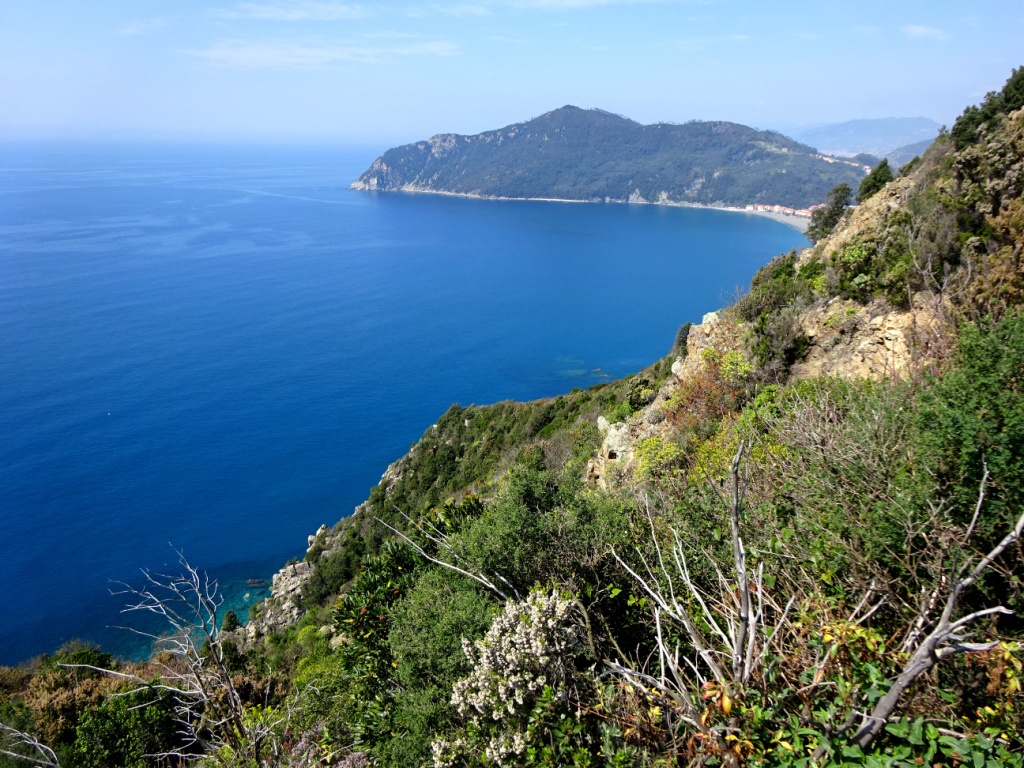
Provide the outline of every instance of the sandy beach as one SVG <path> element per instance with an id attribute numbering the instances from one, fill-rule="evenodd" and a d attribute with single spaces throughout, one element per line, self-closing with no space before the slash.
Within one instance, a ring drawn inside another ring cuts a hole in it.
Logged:
<path id="1" fill-rule="evenodd" d="M 809 217 L 763 211 L 755 211 L 733 206 L 709 205 L 674 201 L 622 200 L 606 201 L 535 197 L 514 197 L 494 196 L 437 190 L 407 185 L 401 188 L 387 191 L 417 194 L 427 194 L 486 200 L 510 200 L 570 203 L 595 203 L 599 202 L 625 204 L 658 205 L 695 208 L 724 211 L 766 217 L 795 228 L 802 233 L 806 232 L 810 222 Z M 357 181 L 350 185 L 351 189 L 375 191 Z"/>
<path id="2" fill-rule="evenodd" d="M 802 216 L 762 211 L 750 211 L 738 208 L 726 208 L 723 210 L 728 210 L 748 214 L 756 215 L 769 218 L 797 229 L 802 233 L 805 233 L 809 226 L 811 218 Z"/>

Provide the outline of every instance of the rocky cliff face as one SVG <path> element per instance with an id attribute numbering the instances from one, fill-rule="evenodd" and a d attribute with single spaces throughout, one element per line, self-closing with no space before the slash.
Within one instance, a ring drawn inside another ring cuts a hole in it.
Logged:
<path id="1" fill-rule="evenodd" d="M 906 377 L 920 364 L 933 358 L 933 350 L 948 332 L 946 307 L 938 296 L 923 291 L 913 296 L 907 309 L 894 309 L 882 300 L 866 305 L 837 297 L 815 303 L 798 316 L 797 325 L 809 344 L 801 360 L 790 368 L 789 381 L 828 376 L 851 378 Z M 687 339 L 687 354 L 674 362 L 671 376 L 651 404 L 624 423 L 597 422 L 604 439 L 600 449 L 587 468 L 587 481 L 594 487 L 604 488 L 631 481 L 637 468 L 636 447 L 648 438 L 673 439 L 673 427 L 666 420 L 666 403 L 714 360 L 731 353 L 752 361 L 750 326 L 737 320 L 732 312 L 726 311 L 706 314 L 700 325 L 692 326 Z M 887 228 L 890 217 L 900 211 L 913 187 L 914 181 L 901 178 L 851 213 L 843 227 L 819 249 L 806 249 L 797 260 L 805 265 L 813 255 L 828 260 L 848 246 L 874 239 Z"/>
<path id="2" fill-rule="evenodd" d="M 287 628 L 301 618 L 303 611 L 300 605 L 303 587 L 312 576 L 314 569 L 313 563 L 304 560 L 287 564 L 272 576 L 271 596 L 252 608 L 248 624 L 233 631 L 232 636 L 242 647 L 249 647 L 260 642 L 269 635 Z M 331 529 L 326 525 L 322 525 L 315 534 L 308 536 L 307 555 L 315 546 L 321 546 L 330 551 L 334 542 Z"/>
<path id="3" fill-rule="evenodd" d="M 833 259 L 853 244 L 876 241 L 883 237 L 895 215 L 905 210 L 908 201 L 918 186 L 918 181 L 912 177 L 900 177 L 893 181 L 866 201 L 851 210 L 836 231 L 821 244 L 820 255 L 825 260 Z M 807 249 L 801 255 L 801 260 L 805 262 L 816 249 Z"/>
<path id="4" fill-rule="evenodd" d="M 893 311 L 878 305 L 862 307 L 851 301 L 836 298 L 801 315 L 799 320 L 800 328 L 811 343 L 804 359 L 792 367 L 791 378 L 795 380 L 829 375 L 850 378 L 902 377 L 910 373 L 916 358 L 914 352 L 926 349 L 930 341 L 940 330 L 939 315 L 931 295 L 919 294 L 913 298 L 909 311 Z"/>

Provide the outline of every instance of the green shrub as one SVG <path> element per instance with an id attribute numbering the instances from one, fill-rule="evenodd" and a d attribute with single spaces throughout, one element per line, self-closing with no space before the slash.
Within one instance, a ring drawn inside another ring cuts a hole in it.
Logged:
<path id="1" fill-rule="evenodd" d="M 753 328 L 751 348 L 761 370 L 762 377 L 771 380 L 781 380 L 785 378 L 793 364 L 803 359 L 810 344 L 809 340 L 800 327 L 798 321 L 799 313 L 791 308 L 759 316 Z"/>
<path id="2" fill-rule="evenodd" d="M 679 446 L 670 442 L 665 442 L 656 436 L 643 439 L 636 445 L 635 452 L 636 468 L 635 473 L 640 480 L 663 480 L 683 476 L 685 454 Z"/>
<path id="3" fill-rule="evenodd" d="M 926 449 L 929 462 L 940 481 L 943 492 L 953 500 L 956 517 L 961 522 L 969 519 L 976 503 L 985 466 L 992 477 L 986 495 L 986 506 L 992 512 L 985 518 L 992 522 L 985 527 L 988 543 L 1001 536 L 1024 507 L 1024 330 L 1024 313 L 1018 310 L 1009 313 L 999 321 L 965 325 L 960 334 L 958 349 L 951 366 L 921 394 L 918 415 L 921 446 Z"/>
<path id="4" fill-rule="evenodd" d="M 65 665 L 80 665 L 84 667 L 94 667 L 102 669 L 110 669 L 116 666 L 112 655 L 101 650 L 99 646 L 78 641 L 70 641 L 64 645 L 52 655 L 43 659 L 40 666 L 44 669 L 58 669 Z M 94 670 L 80 668 L 74 671 L 78 677 L 94 677 L 102 674 Z"/>
<path id="5" fill-rule="evenodd" d="M 310 577 L 302 586 L 302 607 L 307 610 L 323 604 L 330 597 L 338 594 L 344 586 L 357 574 L 364 556 L 375 552 L 377 542 L 363 535 L 353 527 L 347 526 L 339 547 L 326 556 L 319 555 L 313 559 L 314 569 Z M 371 529 L 381 532 L 380 525 L 374 524 Z"/>
<path id="6" fill-rule="evenodd" d="M 754 440 L 762 466 L 754 482 L 761 488 L 754 495 L 770 500 L 776 533 L 792 528 L 801 534 L 790 543 L 789 552 L 806 564 L 807 572 L 819 574 L 818 588 L 844 591 L 875 578 L 911 595 L 921 574 L 915 564 L 929 532 L 930 509 L 927 502 L 935 488 L 917 462 L 913 425 L 906 416 L 913 411 L 914 393 L 911 385 L 827 379 L 802 381 L 755 400 L 741 419 L 747 437 Z"/>
<path id="7" fill-rule="evenodd" d="M 883 159 L 860 183 L 856 199 L 858 203 L 863 203 L 879 191 L 894 178 L 893 174 L 887 159 Z"/>
<path id="8" fill-rule="evenodd" d="M 627 378 L 628 388 L 627 402 L 631 408 L 635 413 L 653 401 L 657 393 L 654 383 L 646 376 L 641 374 Z"/>
<path id="9" fill-rule="evenodd" d="M 462 638 L 474 639 L 486 632 L 495 603 L 495 597 L 486 592 L 481 586 L 464 576 L 443 568 L 432 568 L 424 573 L 407 595 L 395 608 L 389 642 L 393 650 L 397 680 L 402 687 L 409 688 L 433 685 L 449 689 L 454 682 L 468 671 L 468 664 L 462 652 Z"/>
<path id="10" fill-rule="evenodd" d="M 296 707 L 295 727 L 299 732 L 310 731 L 324 725 L 339 738 L 350 743 L 352 738 L 349 726 L 355 694 L 354 681 L 341 654 L 337 653 L 305 657 L 298 664 L 294 678 L 294 702 Z"/>
<path id="11" fill-rule="evenodd" d="M 499 576 L 517 589 L 526 592 L 532 584 L 550 571 L 549 560 L 552 550 L 554 532 L 550 530 L 546 515 L 556 504 L 557 488 L 552 472 L 516 466 L 510 471 L 506 486 L 481 517 L 452 539 L 452 549 L 463 563 L 469 563 L 475 572 Z"/>
<path id="12" fill-rule="evenodd" d="M 833 188 L 828 194 L 826 201 L 823 205 L 812 212 L 811 220 L 805 235 L 812 243 L 816 243 L 831 234 L 842 217 L 850 203 L 852 196 L 852 191 L 848 184 L 842 183 Z"/>
<path id="13" fill-rule="evenodd" d="M 736 305 L 737 312 L 746 321 L 756 321 L 760 316 L 790 304 L 799 294 L 795 283 L 797 254 L 794 249 L 787 254 L 778 256 L 758 271 L 752 279 L 750 292 L 738 301 Z"/>
<path id="14" fill-rule="evenodd" d="M 673 346 L 673 351 L 685 358 L 688 349 L 687 342 L 692 323 L 688 322 L 682 325 L 677 331 Z"/>
<path id="15" fill-rule="evenodd" d="M 469 664 L 462 650 L 463 638 L 473 640 L 482 636 L 490 624 L 494 601 L 474 582 L 447 569 L 435 568 L 425 572 L 401 603 L 395 606 L 388 640 L 394 658 L 395 676 L 399 691 L 395 696 L 391 719 L 395 737 L 381 741 L 373 750 L 382 764 L 399 768 L 429 761 L 431 736 L 455 725 L 455 711 L 450 704 L 453 684 L 469 672 Z"/>
<path id="16" fill-rule="evenodd" d="M 112 765 L 127 768 L 145 768 L 154 764 L 153 756 L 161 753 L 176 752 L 185 748 L 180 742 L 171 697 L 148 690 L 106 697 L 99 705 L 83 712 L 79 720 L 72 749 L 73 763 L 76 768 L 107 768 Z"/>
<path id="17" fill-rule="evenodd" d="M 605 411 L 604 415 L 610 423 L 617 423 L 626 422 L 635 412 L 628 400 L 624 400 Z"/>
<path id="18" fill-rule="evenodd" d="M 229 632 L 239 628 L 241 623 L 235 611 L 229 610 L 225 612 L 222 623 L 221 630 L 225 632 Z"/>

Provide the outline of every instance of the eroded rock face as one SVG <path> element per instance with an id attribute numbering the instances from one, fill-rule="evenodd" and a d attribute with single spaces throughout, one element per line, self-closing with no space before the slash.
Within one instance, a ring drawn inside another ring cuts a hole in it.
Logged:
<path id="1" fill-rule="evenodd" d="M 249 622 L 230 634 L 244 648 L 257 644 L 272 633 L 282 631 L 302 617 L 303 611 L 300 606 L 303 588 L 314 573 L 314 564 L 307 560 L 287 564 L 272 577 L 271 596 L 252 608 Z M 321 525 L 317 532 L 307 538 L 308 545 L 307 554 L 315 547 L 323 547 L 322 556 L 327 556 L 333 551 L 334 541 L 333 531 L 326 525 Z"/>
<path id="2" fill-rule="evenodd" d="M 611 424 L 602 415 L 598 420 L 598 429 L 604 437 L 597 456 L 588 462 L 587 473 L 587 482 L 594 487 L 608 488 L 609 474 L 613 469 L 630 465 L 633 458 L 633 447 L 636 441 L 636 428 L 640 425 L 632 421 Z"/>
<path id="3" fill-rule="evenodd" d="M 718 352 L 745 351 L 743 339 L 744 325 L 725 320 L 716 311 L 704 315 L 701 325 L 692 326 L 687 337 L 687 355 L 676 360 L 671 367 L 672 375 L 662 386 L 653 402 L 626 422 L 611 424 L 603 417 L 599 417 L 597 425 L 604 439 L 597 455 L 588 463 L 586 478 L 591 487 L 607 489 L 630 477 L 634 466 L 635 448 L 640 442 L 649 438 L 671 439 L 672 425 L 665 420 L 666 403 L 678 389 L 681 382 L 686 381 L 707 365 L 705 353 L 713 349 Z"/>
<path id="4" fill-rule="evenodd" d="M 745 345 L 742 338 L 746 325 L 723 320 L 720 312 L 710 312 L 703 316 L 701 324 L 692 326 L 687 337 L 687 355 L 673 364 L 672 369 L 676 381 L 670 381 L 673 393 L 679 381 L 685 381 L 706 365 L 705 353 L 712 349 L 724 353 L 732 351 L 745 351 Z"/>
<path id="5" fill-rule="evenodd" d="M 299 606 L 303 586 L 312 574 L 313 564 L 303 561 L 286 565 L 272 577 L 271 596 L 253 608 L 250 621 L 233 633 L 245 648 L 261 641 L 264 637 L 288 627 L 302 616 L 302 610 Z"/>
<path id="6" fill-rule="evenodd" d="M 308 536 L 307 541 L 307 551 L 312 548 L 318 538 L 328 533 L 330 529 L 326 524 L 322 524 L 315 534 Z"/>
<path id="7" fill-rule="evenodd" d="M 799 319 L 801 330 L 811 341 L 805 359 L 791 368 L 790 381 L 829 375 L 850 378 L 904 377 L 910 372 L 920 351 L 927 350 L 932 341 L 943 336 L 940 317 L 944 316 L 933 295 L 919 294 L 912 299 L 910 310 L 896 311 L 882 305 L 862 306 L 852 301 L 836 298 L 824 305 L 806 311 Z M 609 488 L 631 480 L 637 446 L 645 439 L 655 437 L 668 441 L 675 439 L 672 425 L 666 418 L 666 403 L 684 382 L 691 381 L 708 363 L 708 353 L 723 355 L 737 351 L 749 362 L 751 356 L 747 347 L 748 325 L 736 322 L 724 314 L 712 312 L 704 316 L 701 324 L 692 327 L 687 338 L 687 355 L 672 363 L 672 374 L 649 406 L 623 423 L 610 424 L 602 417 L 597 421 L 603 440 L 597 455 L 588 463 L 586 479 L 592 487 Z"/>
<path id="8" fill-rule="evenodd" d="M 792 379 L 802 379 L 828 375 L 849 378 L 903 377 L 910 371 L 914 360 L 914 350 L 926 347 L 929 338 L 936 335 L 940 321 L 936 309 L 924 295 L 917 295 L 908 311 L 885 311 L 873 306 L 863 307 L 851 301 L 835 298 L 822 307 L 808 311 L 800 317 L 801 330 L 812 342 L 803 361 L 794 365 L 790 374 Z"/>

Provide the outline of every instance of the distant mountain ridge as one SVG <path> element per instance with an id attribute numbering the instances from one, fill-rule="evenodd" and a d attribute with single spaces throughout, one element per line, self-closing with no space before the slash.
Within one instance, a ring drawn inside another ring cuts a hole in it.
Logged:
<path id="1" fill-rule="evenodd" d="M 934 143 L 934 139 L 927 139 L 897 148 L 887 153 L 886 157 L 894 168 L 898 168 L 911 160 L 916 156 L 921 156 Z"/>
<path id="2" fill-rule="evenodd" d="M 809 130 L 795 132 L 795 138 L 827 154 L 869 154 L 882 158 L 908 145 L 933 141 L 938 134 L 941 126 L 931 119 L 922 117 L 904 118 L 860 119 L 822 126 Z"/>
<path id="3" fill-rule="evenodd" d="M 428 192 L 492 198 L 541 198 L 590 201 L 737 205 L 766 202 L 801 209 L 822 201 L 830 188 L 844 181 L 856 188 L 867 170 L 855 164 L 823 158 L 812 148 L 780 134 L 727 122 L 700 122 L 644 125 L 606 111 L 566 106 L 528 121 L 474 135 L 438 134 L 430 139 L 390 149 L 350 186 L 358 190 Z"/>

